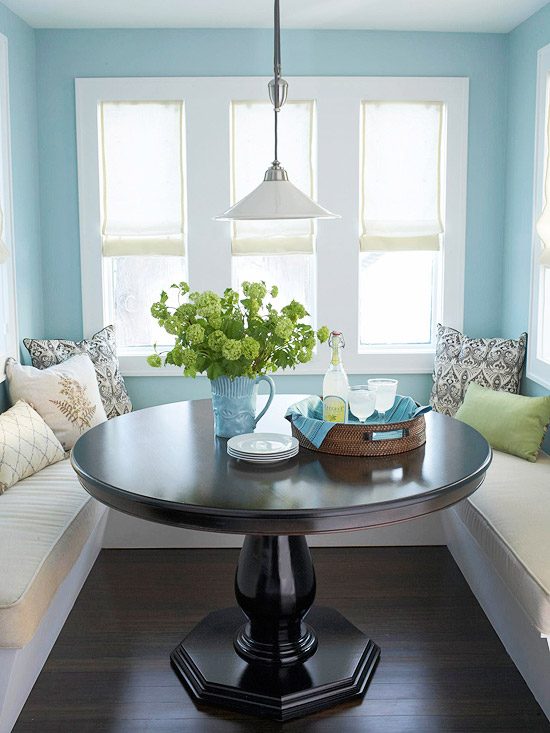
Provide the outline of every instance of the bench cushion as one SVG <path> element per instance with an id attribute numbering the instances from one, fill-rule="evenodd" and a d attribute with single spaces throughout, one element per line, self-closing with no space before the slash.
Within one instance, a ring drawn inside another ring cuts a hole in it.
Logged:
<path id="1" fill-rule="evenodd" d="M 454 509 L 484 551 L 495 568 L 539 631 L 544 634 L 550 634 L 550 456 L 541 453 L 536 463 L 529 463 L 518 457 L 494 451 L 493 460 L 483 485 L 469 498 L 457 505 Z"/>
<path id="2" fill-rule="evenodd" d="M 82 489 L 68 460 L 63 460 L 18 483 L 0 497 L 0 647 L 19 648 L 30 641 L 56 592 L 72 568 L 88 538 L 104 512 L 105 507 L 93 499 Z"/>

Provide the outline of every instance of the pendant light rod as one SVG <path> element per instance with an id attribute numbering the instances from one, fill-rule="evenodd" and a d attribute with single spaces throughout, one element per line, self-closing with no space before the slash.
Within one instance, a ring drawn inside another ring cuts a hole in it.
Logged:
<path id="1" fill-rule="evenodd" d="M 281 76 L 281 59 L 280 36 L 280 7 L 279 0 L 274 0 L 274 89 L 278 90 L 280 86 Z M 277 167 L 280 165 L 278 159 L 278 113 L 281 107 L 276 105 L 280 100 L 276 98 L 273 102 L 274 106 L 274 155 L 273 166 Z M 280 101 L 282 105 L 285 100 Z"/>
<path id="2" fill-rule="evenodd" d="M 280 38 L 280 13 L 279 0 L 275 0 L 274 9 L 274 75 L 277 82 L 277 77 L 280 77 L 281 71 L 281 61 Z"/>
<path id="3" fill-rule="evenodd" d="M 278 111 L 274 109 L 274 158 L 273 165 L 279 165 L 278 156 Z"/>

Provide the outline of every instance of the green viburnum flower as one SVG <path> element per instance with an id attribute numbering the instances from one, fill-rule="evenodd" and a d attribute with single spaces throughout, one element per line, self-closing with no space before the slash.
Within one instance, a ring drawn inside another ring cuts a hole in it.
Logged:
<path id="1" fill-rule="evenodd" d="M 168 309 L 163 303 L 159 302 L 155 302 L 151 307 L 151 314 L 156 318 L 165 318 L 168 314 Z"/>
<path id="2" fill-rule="evenodd" d="M 223 332 L 219 330 L 216 330 L 209 335 L 208 340 L 208 344 L 211 349 L 215 351 L 220 351 L 223 345 L 227 340 L 227 338 Z"/>
<path id="3" fill-rule="evenodd" d="M 221 300 L 218 295 L 211 291 L 205 291 L 199 294 L 196 300 L 197 306 L 197 313 L 205 318 L 216 316 L 221 314 Z"/>
<path id="4" fill-rule="evenodd" d="M 264 282 L 258 283 L 250 283 L 246 280 L 242 285 L 243 292 L 247 297 L 251 299 L 260 301 L 264 298 L 267 293 L 267 289 Z"/>
<path id="5" fill-rule="evenodd" d="M 297 358 L 300 363 L 306 363 L 310 361 L 312 357 L 312 350 L 308 349 L 298 351 Z"/>
<path id="6" fill-rule="evenodd" d="M 189 319 L 195 317 L 197 314 L 197 307 L 192 303 L 185 303 L 178 307 L 175 312 L 174 315 L 181 319 Z"/>
<path id="7" fill-rule="evenodd" d="M 148 355 L 147 360 L 148 364 L 152 367 L 161 367 L 162 363 L 161 357 L 157 354 L 153 354 L 149 356 Z"/>
<path id="8" fill-rule="evenodd" d="M 257 340 L 248 336 L 243 339 L 242 345 L 242 354 L 246 359 L 250 359 L 252 360 L 257 358 L 260 352 L 260 345 Z"/>
<path id="9" fill-rule="evenodd" d="M 271 297 L 277 297 L 279 291 L 277 286 L 273 286 L 270 292 Z"/>
<path id="10" fill-rule="evenodd" d="M 317 332 L 317 337 L 321 343 L 323 343 L 327 341 L 329 337 L 330 333 L 328 327 L 324 326 L 322 326 Z"/>
<path id="11" fill-rule="evenodd" d="M 294 329 L 294 325 L 292 321 L 289 317 L 284 316 L 280 318 L 275 327 L 275 335 L 280 338 L 286 340 L 290 338 L 292 334 Z"/>
<path id="12" fill-rule="evenodd" d="M 180 322 L 176 316 L 170 316 L 164 320 L 164 327 L 167 332 L 172 335 L 177 335 L 180 324 Z"/>
<path id="13" fill-rule="evenodd" d="M 222 353 L 223 357 L 230 361 L 234 361 L 238 360 L 241 355 L 242 351 L 242 346 L 240 341 L 233 339 L 226 339 L 222 346 Z"/>
<path id="14" fill-rule="evenodd" d="M 295 322 L 303 318 L 308 315 L 306 310 L 304 306 L 300 303 L 294 300 L 292 300 L 290 304 L 282 308 L 281 311 L 283 315 L 288 317 Z"/>
<path id="15" fill-rule="evenodd" d="M 186 348 L 182 350 L 181 358 L 183 366 L 190 368 L 194 366 L 196 362 L 198 354 L 191 348 Z"/>
<path id="16" fill-rule="evenodd" d="M 314 333 L 310 333 L 307 337 L 305 341 L 305 347 L 310 350 L 312 350 L 315 346 L 316 341 Z"/>
<path id="17" fill-rule="evenodd" d="M 222 323 L 222 319 L 221 315 L 216 315 L 209 318 L 208 319 L 208 324 L 213 328 L 217 330 L 221 329 Z"/>
<path id="18" fill-rule="evenodd" d="M 193 324 L 188 328 L 186 333 L 187 337 L 191 344 L 197 345 L 203 343 L 205 336 L 205 330 L 201 325 L 197 324 Z"/>

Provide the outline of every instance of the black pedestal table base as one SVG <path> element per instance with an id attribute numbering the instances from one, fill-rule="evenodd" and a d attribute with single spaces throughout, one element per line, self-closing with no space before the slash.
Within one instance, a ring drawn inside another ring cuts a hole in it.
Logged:
<path id="1" fill-rule="evenodd" d="M 423 447 L 391 457 L 353 458 L 303 450 L 283 467 L 243 464 L 228 456 L 224 441 L 214 437 L 211 400 L 200 400 L 146 408 L 100 424 L 83 434 L 72 449 L 71 460 L 82 486 L 94 497 L 110 507 L 143 519 L 191 529 L 247 535 L 238 563 L 235 586 L 238 607 L 210 614 L 189 634 L 172 654 L 173 664 L 195 699 L 283 720 L 330 706 L 364 692 L 379 655 L 379 648 L 334 610 L 314 607 L 315 574 L 304 536 L 378 527 L 419 518 L 452 505 L 472 494 L 482 483 L 492 455 L 488 442 L 469 425 L 433 412 L 426 415 L 427 441 Z M 278 395 L 259 429 L 288 434 L 290 427 L 284 416 L 288 404 L 302 397 Z"/>
<path id="2" fill-rule="evenodd" d="M 317 711 L 363 694 L 373 673 L 381 650 L 358 629 L 334 609 L 312 606 L 315 594 L 315 573 L 305 538 L 301 536 L 247 536 L 239 560 L 235 581 L 236 595 L 239 606 L 209 613 L 172 652 L 171 661 L 176 671 L 197 701 L 235 709 L 246 713 L 284 720 Z"/>

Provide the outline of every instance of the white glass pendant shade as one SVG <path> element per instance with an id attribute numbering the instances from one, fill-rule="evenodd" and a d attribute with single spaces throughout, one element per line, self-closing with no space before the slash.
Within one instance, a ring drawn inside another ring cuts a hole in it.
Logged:
<path id="1" fill-rule="evenodd" d="M 220 221 L 251 220 L 304 219 L 319 219 L 340 218 L 315 202 L 290 182 L 284 170 L 271 168 L 266 173 L 264 181 L 248 195 L 243 198 L 225 212 L 213 218 Z"/>
<path id="2" fill-rule="evenodd" d="M 320 205 L 289 182 L 286 171 L 281 167 L 277 157 L 278 145 L 278 115 L 287 98 L 288 84 L 281 76 L 280 31 L 280 17 L 279 0 L 274 0 L 274 77 L 268 85 L 270 99 L 274 109 L 274 158 L 272 166 L 267 170 L 263 182 L 249 194 L 240 200 L 225 212 L 212 218 L 223 221 L 286 220 L 340 218 L 340 216 L 332 213 Z"/>

